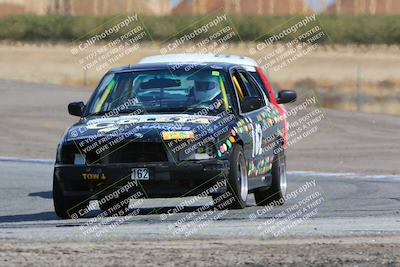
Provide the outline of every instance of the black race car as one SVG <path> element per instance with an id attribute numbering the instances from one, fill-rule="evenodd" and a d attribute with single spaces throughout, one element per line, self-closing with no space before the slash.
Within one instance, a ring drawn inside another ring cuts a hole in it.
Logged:
<path id="1" fill-rule="evenodd" d="M 263 205 L 282 199 L 286 191 L 286 169 L 283 142 L 283 131 L 278 110 L 269 102 L 269 98 L 248 72 L 240 66 L 225 63 L 161 64 L 131 65 L 112 69 L 104 76 L 86 105 L 82 102 L 69 103 L 69 113 L 80 117 L 79 121 L 69 128 L 58 145 L 53 182 L 53 195 L 56 214 L 63 218 L 75 218 L 83 216 L 87 213 L 90 200 L 97 200 L 105 215 L 129 214 L 129 200 L 140 198 L 198 196 L 212 195 L 217 209 L 244 208 L 248 194 L 254 192 L 257 205 Z M 286 103 L 296 100 L 296 93 L 288 90 L 278 92 L 278 103 Z"/>

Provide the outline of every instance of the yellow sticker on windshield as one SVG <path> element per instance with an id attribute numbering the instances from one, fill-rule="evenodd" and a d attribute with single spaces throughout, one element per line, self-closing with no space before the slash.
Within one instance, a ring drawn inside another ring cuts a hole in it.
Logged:
<path id="1" fill-rule="evenodd" d="M 212 76 L 220 76 L 220 72 L 218 71 L 212 71 Z"/>

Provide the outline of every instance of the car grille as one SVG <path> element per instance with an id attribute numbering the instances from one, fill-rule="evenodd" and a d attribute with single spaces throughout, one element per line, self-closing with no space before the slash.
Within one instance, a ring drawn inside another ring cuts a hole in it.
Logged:
<path id="1" fill-rule="evenodd" d="M 128 142 L 119 144 L 99 153 L 96 153 L 96 149 L 92 149 L 84 153 L 82 149 L 80 153 L 77 145 L 73 144 L 64 145 L 61 154 L 61 162 L 65 164 L 74 164 L 75 154 L 84 154 L 86 159 L 86 164 L 96 164 L 119 163 L 155 162 L 159 162 L 168 161 L 165 149 L 163 143 L 147 142 Z"/>

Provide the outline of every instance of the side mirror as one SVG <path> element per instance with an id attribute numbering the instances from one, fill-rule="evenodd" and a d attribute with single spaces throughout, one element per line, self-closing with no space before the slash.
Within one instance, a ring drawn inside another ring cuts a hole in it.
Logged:
<path id="1" fill-rule="evenodd" d="M 81 102 L 73 102 L 68 105 L 68 111 L 70 115 L 79 116 L 80 118 L 83 114 L 84 106 L 85 108 L 84 102 L 80 101 Z"/>
<path id="2" fill-rule="evenodd" d="M 297 93 L 295 91 L 291 90 L 282 90 L 278 92 L 277 102 L 278 104 L 282 104 L 286 103 L 293 102 L 297 99 Z"/>
<path id="3" fill-rule="evenodd" d="M 248 96 L 246 97 L 245 97 L 242 104 L 241 103 L 241 108 L 242 112 L 246 113 L 257 109 L 261 108 L 262 104 L 262 100 L 258 97 L 252 96 Z"/>

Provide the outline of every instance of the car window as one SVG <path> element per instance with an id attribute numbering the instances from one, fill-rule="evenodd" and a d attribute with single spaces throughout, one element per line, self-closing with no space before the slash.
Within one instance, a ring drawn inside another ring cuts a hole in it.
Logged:
<path id="1" fill-rule="evenodd" d="M 245 85 L 249 96 L 254 96 L 259 97 L 262 101 L 262 106 L 265 106 L 265 100 L 264 96 L 260 90 L 259 89 L 257 85 L 247 73 L 243 72 L 239 72 L 240 77 Z"/>
<path id="2" fill-rule="evenodd" d="M 143 110 L 147 113 L 184 112 L 193 113 L 205 109 L 212 113 L 219 113 L 223 110 L 228 110 L 231 106 L 230 96 L 225 89 L 228 88 L 225 71 L 218 71 L 211 69 L 194 69 L 189 71 L 181 70 L 172 72 L 168 69 L 159 69 L 161 70 L 136 71 L 120 73 L 111 73 L 106 76 L 94 93 L 92 98 L 88 105 L 87 111 L 88 115 L 103 113 L 124 106 L 123 112 L 131 112 L 137 110 Z M 216 108 L 209 109 L 210 105 Z M 125 106 L 128 102 L 129 106 Z"/>
<path id="3" fill-rule="evenodd" d="M 234 84 L 236 93 L 237 93 L 239 100 L 240 103 L 242 103 L 245 97 L 249 95 L 245 85 L 242 80 L 238 72 L 234 72 L 232 76 L 232 80 Z"/>
<path id="4" fill-rule="evenodd" d="M 266 105 L 265 101 L 265 97 L 261 90 L 257 85 L 256 83 L 247 73 L 239 71 L 235 71 L 232 75 L 232 80 L 235 86 L 234 85 L 239 100 L 239 104 L 242 110 L 242 104 L 244 100 L 245 97 L 250 96 L 255 96 L 260 98 L 262 102 L 262 106 Z"/>
<path id="5" fill-rule="evenodd" d="M 269 92 L 267 88 L 261 78 L 257 71 L 253 72 L 249 72 L 250 76 L 256 81 L 261 88 L 265 94 L 268 100 L 270 100 L 270 97 Z"/>

